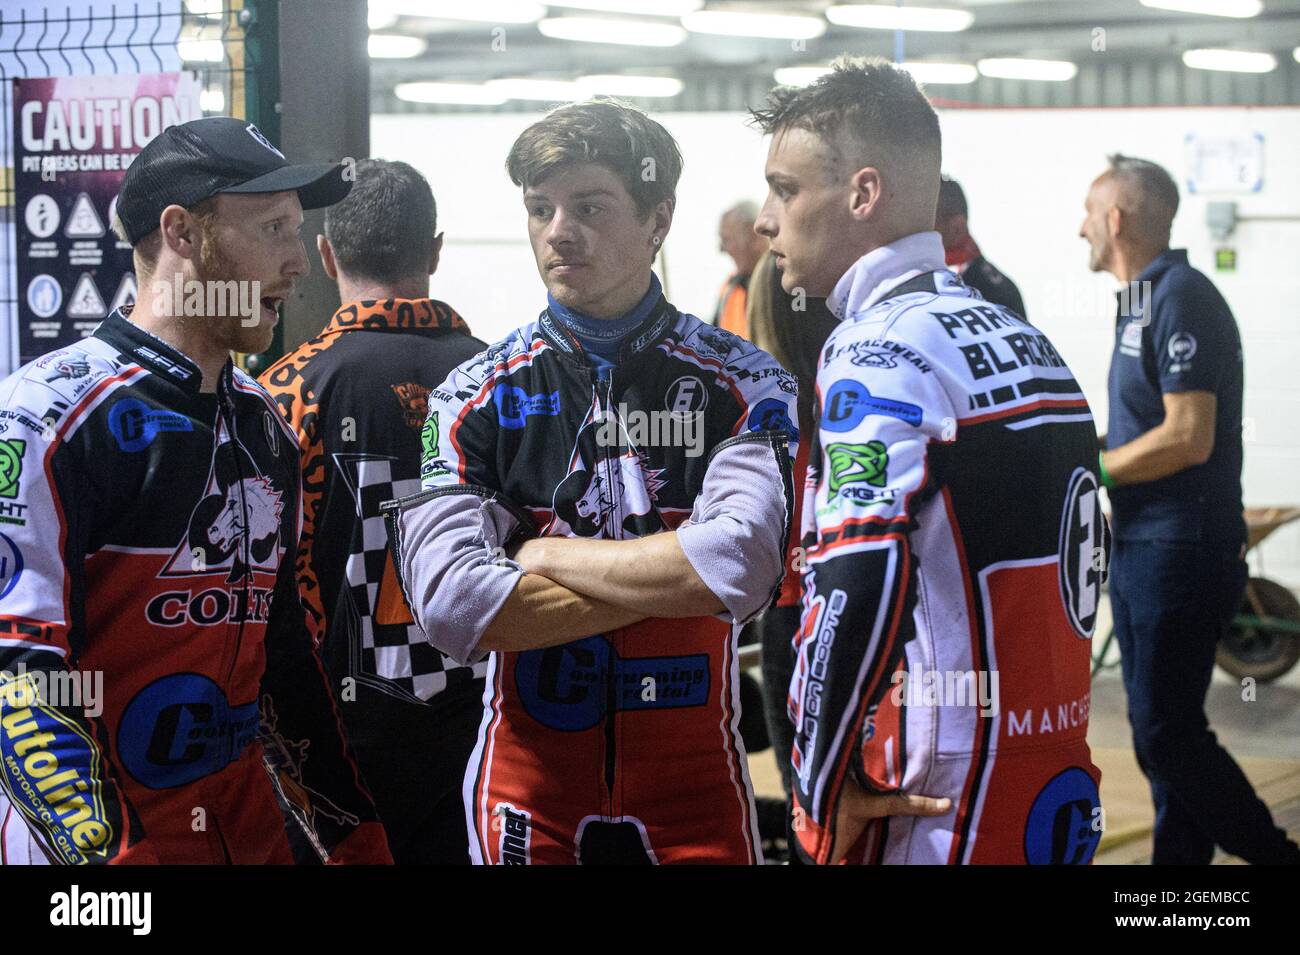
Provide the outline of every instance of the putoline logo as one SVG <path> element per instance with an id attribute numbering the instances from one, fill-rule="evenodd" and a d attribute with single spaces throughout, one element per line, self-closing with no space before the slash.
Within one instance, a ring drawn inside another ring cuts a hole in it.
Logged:
<path id="1" fill-rule="evenodd" d="M 1094 631 L 1104 568 L 1098 561 L 1105 557 L 1103 545 L 1104 523 L 1096 481 L 1090 470 L 1080 467 L 1074 471 L 1066 494 L 1060 529 L 1058 556 L 1060 590 L 1063 604 L 1072 627 L 1080 638 L 1090 639 Z"/>

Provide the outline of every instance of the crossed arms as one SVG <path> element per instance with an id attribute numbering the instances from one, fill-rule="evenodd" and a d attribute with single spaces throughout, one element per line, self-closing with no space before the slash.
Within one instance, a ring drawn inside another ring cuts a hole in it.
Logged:
<path id="1" fill-rule="evenodd" d="M 432 643 L 454 659 L 466 663 L 494 651 L 520 651 L 558 645 L 654 617 L 671 618 L 717 614 L 741 624 L 764 610 L 783 577 L 784 551 L 790 506 L 784 433 L 756 433 L 718 448 L 713 456 L 689 521 L 677 529 L 629 541 L 532 536 L 529 518 L 496 491 L 459 484 L 445 486 L 395 503 L 387 512 L 397 568 L 411 609 Z"/>

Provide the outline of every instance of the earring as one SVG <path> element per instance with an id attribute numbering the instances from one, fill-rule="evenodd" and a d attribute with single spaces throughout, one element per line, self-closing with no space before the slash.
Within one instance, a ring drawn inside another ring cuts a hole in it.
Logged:
<path id="1" fill-rule="evenodd" d="M 657 235 L 652 237 L 652 245 L 658 246 L 661 241 L 661 237 Z"/>

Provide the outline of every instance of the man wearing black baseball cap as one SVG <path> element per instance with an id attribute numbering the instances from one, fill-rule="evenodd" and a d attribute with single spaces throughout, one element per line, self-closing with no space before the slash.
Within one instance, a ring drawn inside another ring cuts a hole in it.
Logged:
<path id="1" fill-rule="evenodd" d="M 230 351 L 259 352 L 268 346 L 279 303 L 309 267 L 298 231 L 303 210 L 342 199 L 350 185 L 339 165 L 292 166 L 252 124 L 229 118 L 207 118 L 167 129 L 142 150 L 124 177 L 113 228 L 133 246 L 140 293 L 135 306 L 113 312 L 87 339 L 31 362 L 0 384 L 0 557 L 0 699 L 0 760 L 0 857 L 9 861 L 235 863 L 292 862 L 279 796 L 321 857 L 332 862 L 391 862 L 386 840 L 343 735 L 298 596 L 293 567 L 301 530 L 299 446 L 265 390 L 231 362 Z M 63 693 L 78 675 L 102 675 L 100 698 Z"/>
<path id="2" fill-rule="evenodd" d="M 152 314 L 134 314 L 131 320 L 177 345 L 203 369 L 206 386 L 231 352 L 260 353 L 270 346 L 279 304 L 287 297 L 296 279 L 310 270 L 299 234 L 303 210 L 329 206 L 346 196 L 351 185 L 344 164 L 291 165 L 252 123 L 227 117 L 209 117 L 169 128 L 148 144 L 127 170 L 116 205 L 115 232 L 132 245 L 141 301 L 152 292 Z M 205 298 L 200 322 L 189 321 L 197 310 L 187 282 L 200 281 Z M 222 289 L 234 292 L 219 300 Z"/>

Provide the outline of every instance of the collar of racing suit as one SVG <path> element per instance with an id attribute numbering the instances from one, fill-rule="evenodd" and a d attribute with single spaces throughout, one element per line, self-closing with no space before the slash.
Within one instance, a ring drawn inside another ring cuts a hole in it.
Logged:
<path id="1" fill-rule="evenodd" d="M 941 238 L 937 231 L 913 233 L 861 256 L 840 279 L 827 299 L 827 306 L 835 317 L 842 321 L 868 310 L 899 285 L 921 274 L 945 268 L 945 256 Z"/>
<path id="2" fill-rule="evenodd" d="M 664 298 L 658 278 L 652 274 L 651 288 L 634 309 L 623 320 L 638 314 L 644 319 L 622 335 L 616 365 L 622 365 L 635 359 L 660 340 L 677 319 L 677 310 Z M 569 326 L 569 322 L 556 310 L 557 306 L 548 296 L 549 307 L 540 315 L 539 324 L 543 337 L 556 348 L 564 360 L 594 371 L 594 364 L 584 348 L 582 340 Z M 623 324 L 620 318 L 615 324 Z"/>
<path id="3" fill-rule="evenodd" d="M 176 348 L 130 321 L 128 317 L 133 306 L 127 305 L 113 312 L 96 327 L 93 336 L 105 341 L 183 390 L 196 395 L 201 391 L 202 373 L 198 365 Z M 222 379 L 228 379 L 234 362 L 228 358 L 221 374 Z"/>
<path id="4" fill-rule="evenodd" d="M 469 327 L 462 317 L 447 303 L 431 298 L 404 299 L 391 298 L 383 300 L 364 300 L 345 303 L 334 313 L 330 321 L 320 333 L 321 337 L 354 330 L 407 332 L 427 330 L 450 330 L 471 334 Z"/>

